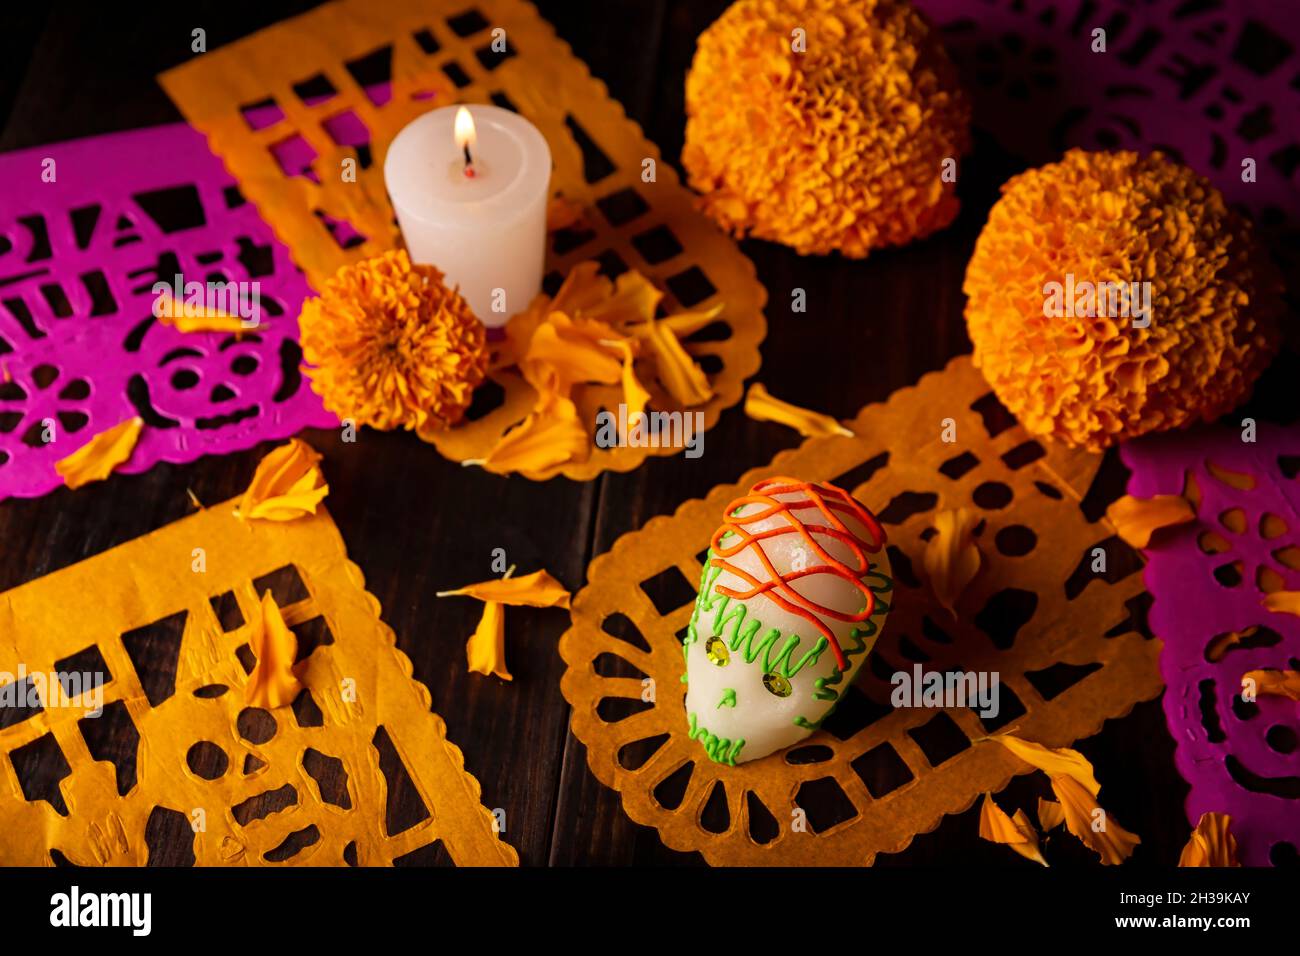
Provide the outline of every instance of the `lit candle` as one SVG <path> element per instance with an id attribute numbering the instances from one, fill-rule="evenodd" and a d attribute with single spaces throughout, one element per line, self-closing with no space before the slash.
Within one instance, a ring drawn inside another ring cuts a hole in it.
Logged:
<path id="1" fill-rule="evenodd" d="M 548 144 L 536 127 L 516 113 L 492 106 L 448 106 L 419 116 L 402 130 L 389 146 L 384 167 L 385 180 L 412 262 L 436 266 L 460 292 L 479 319 L 488 327 L 503 325 L 511 315 L 524 309 L 540 290 L 543 273 L 551 160 Z"/>

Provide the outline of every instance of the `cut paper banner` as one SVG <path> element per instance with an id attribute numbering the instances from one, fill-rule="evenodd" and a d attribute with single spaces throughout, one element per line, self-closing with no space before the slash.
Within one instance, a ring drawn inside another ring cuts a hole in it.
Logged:
<path id="1" fill-rule="evenodd" d="M 325 510 L 288 522 L 244 521 L 235 516 L 236 498 L 0 596 L 0 736 L 0 865 L 416 865 L 449 861 L 459 865 L 517 865 L 517 853 L 497 836 L 495 817 L 480 802 L 480 790 L 413 672 Z M 267 592 L 297 640 L 296 678 L 305 686 L 290 705 L 269 710 L 244 705 Z"/>
<path id="2" fill-rule="evenodd" d="M 724 307 L 717 319 L 683 337 L 683 347 L 700 365 L 714 394 L 698 407 L 705 429 L 742 396 L 743 382 L 759 369 L 766 293 L 738 245 L 700 214 L 672 167 L 533 8 L 521 0 L 454 2 L 339 0 L 210 52 L 161 75 L 159 81 L 190 122 L 203 133 L 316 286 L 345 264 L 386 251 L 400 241 L 386 193 L 382 171 L 388 143 L 416 115 L 457 101 L 489 103 L 521 113 L 542 130 L 555 161 L 551 187 L 583 215 L 550 233 L 544 289 L 552 295 L 575 264 L 594 259 L 611 278 L 635 268 L 664 292 L 666 313 Z M 484 461 L 503 434 L 526 418 L 538 401 L 534 389 L 514 370 L 498 370 L 477 392 L 466 422 L 430 437 L 441 453 L 455 461 Z M 524 472 L 529 479 L 590 479 L 606 470 L 629 471 L 649 456 L 680 453 L 682 444 L 591 447 L 589 457 Z M 599 409 L 617 410 L 623 391 L 617 384 L 584 386 L 577 401 L 578 421 L 595 423 Z M 634 368 L 656 412 L 681 410 L 646 357 Z M 356 170 L 355 183 L 339 175 L 349 162 Z M 528 303 L 506 303 L 510 313 L 521 311 Z"/>
<path id="3" fill-rule="evenodd" d="M 119 471 L 140 473 L 159 461 L 186 462 L 206 454 L 228 453 L 292 434 L 305 427 L 336 424 L 301 376 L 296 319 L 300 303 L 311 289 L 197 132 L 178 124 L 46 146 L 0 156 L 0 176 L 8 186 L 0 195 L 0 497 L 43 495 L 63 483 L 54 466 L 100 433 L 138 416 L 145 423 L 138 443 Z M 261 327 L 244 333 L 184 333 L 154 318 L 155 284 L 174 285 L 189 283 L 237 283 L 209 302 L 220 312 L 257 302 Z"/>
<path id="4" fill-rule="evenodd" d="M 966 356 L 845 422 L 855 436 L 812 438 L 770 462 L 623 537 L 589 565 L 588 584 L 572 601 L 572 625 L 559 642 L 567 668 L 560 687 L 573 708 L 572 727 L 598 780 L 618 790 L 630 818 L 655 829 L 671 849 L 699 852 L 712 865 L 869 865 L 879 853 L 897 853 L 947 814 L 963 812 L 984 792 L 996 793 L 1027 766 L 1008 749 L 974 742 L 1003 730 L 1055 747 L 1067 746 L 1160 692 L 1156 641 L 1143 637 L 1140 563 L 1104 520 L 1088 519 L 1101 457 L 1038 444 L 1000 406 Z M 778 474 L 835 483 L 873 509 L 888 535 L 887 551 L 895 581 L 889 620 L 852 688 L 847 689 L 820 730 L 787 751 L 733 767 L 710 761 L 701 742 L 692 739 L 682 700 L 682 637 L 691 615 L 703 557 L 724 506 L 762 478 Z M 969 508 L 983 555 L 981 570 L 955 598 L 955 616 L 944 610 L 925 569 L 924 556 L 940 510 Z M 957 673 L 999 675 L 996 713 L 977 704 L 943 708 L 893 705 L 894 675 L 904 674 L 920 694 L 919 677 Z M 941 441 L 942 421 L 951 417 L 960 443 Z M 1093 573 L 1095 547 L 1109 555 L 1106 571 Z M 644 700 L 646 677 L 659 689 L 652 703 Z M 807 816 L 803 832 L 791 829 L 798 810 Z"/>
<path id="5" fill-rule="evenodd" d="M 1161 151 L 1207 178 L 1233 207 L 1246 210 L 1288 276 L 1300 275 L 1300 163 L 1300 81 L 1300 23 L 1291 4 L 1267 0 L 1142 0 L 914 0 L 915 6 L 935 24 L 973 102 L 973 124 L 1013 160 L 1004 161 L 1007 173 L 1057 160 L 1067 149 Z M 1289 341 L 1300 349 L 1300 324 L 1293 323 Z M 1291 296 L 1300 292 L 1292 278 Z M 1094 50 L 1100 40 L 1106 52 Z"/>
<path id="6" fill-rule="evenodd" d="M 1288 120 L 1300 111 L 1300 25 L 1291 6 L 1270 0 L 1188 3 L 1183 0 L 1151 0 L 1140 4 L 1111 0 L 915 0 L 915 5 L 937 25 L 975 103 L 975 123 L 991 130 L 999 146 L 1033 165 L 1053 160 L 1071 146 L 1092 150 L 1162 150 L 1209 178 L 1230 203 L 1248 208 L 1266 234 L 1300 229 L 1300 192 L 1295 187 L 1300 154 L 1300 127 Z M 1106 54 L 1093 51 L 1097 29 L 1105 31 Z"/>
<path id="7" fill-rule="evenodd" d="M 1203 428 L 1187 434 L 1148 437 L 1123 446 L 1123 459 L 1133 472 L 1127 491 L 1136 498 L 1183 493 L 1190 481 L 1197 519 L 1164 532 L 1147 551 L 1146 584 L 1155 600 L 1150 615 L 1151 630 L 1165 641 L 1159 665 L 1168 687 L 1162 703 L 1176 748 L 1176 765 L 1191 787 L 1185 806 L 1188 822 L 1195 825 L 1205 812 L 1229 815 L 1243 865 L 1294 864 L 1300 851 L 1300 713 L 1294 700 L 1261 694 L 1253 702 L 1242 699 L 1242 678 L 1248 671 L 1300 669 L 1300 616 L 1265 609 L 1266 595 L 1300 591 L 1300 425 L 1282 427 L 1260 422 L 1253 442 L 1244 442 L 1240 428 Z"/>

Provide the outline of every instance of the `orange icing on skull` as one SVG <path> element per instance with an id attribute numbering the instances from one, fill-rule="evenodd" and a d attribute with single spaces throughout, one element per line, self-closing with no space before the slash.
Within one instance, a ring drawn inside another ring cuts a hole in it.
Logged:
<path id="1" fill-rule="evenodd" d="M 732 501 L 725 510 L 724 523 L 713 533 L 711 565 L 727 571 L 749 584 L 747 591 L 716 585 L 716 592 L 741 601 L 763 594 L 786 611 L 808 621 L 827 639 L 841 670 L 848 670 L 848 661 L 826 619 L 857 624 L 870 618 L 875 608 L 875 596 L 862 580 L 871 568 L 866 554 L 879 552 L 887 539 L 875 516 L 846 491 L 829 483 L 818 484 L 780 476 L 761 480 L 751 488 L 750 493 Z M 850 615 L 811 600 L 794 588 L 794 582 L 804 577 L 830 574 L 849 582 L 865 600 L 863 609 Z M 800 536 L 819 563 L 782 573 L 775 567 L 764 548 L 763 542 L 791 534 Z M 751 549 L 767 573 L 764 581 L 727 559 Z M 817 539 L 817 535 L 845 544 L 853 557 L 852 565 L 829 553 Z M 846 524 L 840 515 L 849 515 L 868 530 L 872 540 L 866 541 Z M 785 519 L 775 525 L 755 532 L 750 528 L 775 518 Z M 736 514 L 750 505 L 760 505 L 757 510 Z M 721 543 L 730 535 L 737 539 L 729 545 Z M 777 497 L 799 495 L 791 501 Z"/>

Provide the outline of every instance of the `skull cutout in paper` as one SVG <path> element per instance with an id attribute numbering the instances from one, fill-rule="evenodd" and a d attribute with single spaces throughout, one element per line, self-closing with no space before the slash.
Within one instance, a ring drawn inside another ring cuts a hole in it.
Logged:
<path id="1" fill-rule="evenodd" d="M 267 327 L 241 334 L 182 335 L 150 319 L 136 327 L 131 336 L 141 355 L 143 371 L 134 374 L 128 384 L 128 396 L 146 426 L 162 429 L 192 427 L 205 432 L 223 430 L 270 415 L 302 388 L 301 349 L 294 339 Z"/>
<path id="2" fill-rule="evenodd" d="M 763 480 L 726 508 L 724 522 L 713 537 L 685 642 L 688 688 L 686 707 L 692 738 L 700 742 L 712 760 L 733 765 L 762 757 L 803 740 L 824 721 L 850 684 L 878 637 L 891 604 L 893 585 L 883 532 L 872 513 L 841 488 L 779 477 Z"/>

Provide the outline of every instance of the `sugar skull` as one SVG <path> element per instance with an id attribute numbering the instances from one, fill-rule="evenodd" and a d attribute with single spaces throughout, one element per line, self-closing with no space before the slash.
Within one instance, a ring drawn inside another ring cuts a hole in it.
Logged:
<path id="1" fill-rule="evenodd" d="M 688 685 L 686 707 L 691 737 L 700 742 L 711 759 L 732 765 L 765 756 L 807 737 L 824 721 L 849 685 L 877 639 L 890 608 L 893 586 L 883 531 L 870 511 L 839 487 L 777 476 L 757 483 L 748 494 L 729 504 L 710 547 L 684 645 Z"/>

